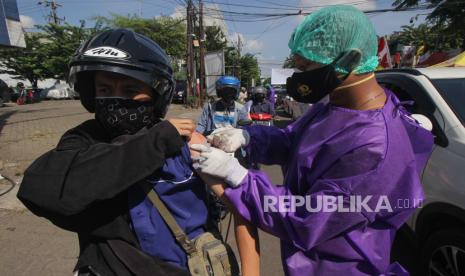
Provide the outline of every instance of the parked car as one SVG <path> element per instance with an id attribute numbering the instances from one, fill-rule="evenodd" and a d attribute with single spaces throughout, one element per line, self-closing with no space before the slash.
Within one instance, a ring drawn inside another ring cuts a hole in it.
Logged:
<path id="1" fill-rule="evenodd" d="M 393 246 L 393 252 L 398 252 L 401 247 L 405 246 L 405 241 L 412 242 L 410 247 L 412 256 L 411 263 L 403 265 L 410 269 L 412 274 L 424 276 L 446 275 L 457 276 L 465 275 L 465 126 L 465 68 L 437 68 L 433 69 L 398 69 L 382 71 L 376 74 L 378 82 L 393 91 L 401 101 L 414 101 L 413 105 L 405 107 L 412 113 L 425 115 L 431 122 L 433 127 L 432 132 L 435 138 L 435 146 L 421 177 L 426 198 L 422 208 L 418 209 L 408 222 L 398 233 Z"/>
<path id="2" fill-rule="evenodd" d="M 176 83 L 175 92 L 173 96 L 173 103 L 176 103 L 181 104 L 185 102 L 184 100 L 185 98 L 187 85 L 186 80 L 177 80 Z"/>
<path id="3" fill-rule="evenodd" d="M 61 81 L 57 81 L 54 85 L 48 88 L 42 90 L 41 94 L 41 98 L 48 99 L 55 99 L 53 100 L 62 99 L 72 99 L 77 98 L 79 97 L 77 93 L 65 82 Z"/>

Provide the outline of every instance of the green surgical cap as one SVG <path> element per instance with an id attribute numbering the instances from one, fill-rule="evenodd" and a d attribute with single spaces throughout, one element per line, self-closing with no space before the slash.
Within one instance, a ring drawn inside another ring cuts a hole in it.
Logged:
<path id="1" fill-rule="evenodd" d="M 343 53 L 353 49 L 359 50 L 362 54 L 360 64 L 355 68 L 354 72 L 360 74 L 374 71 L 378 64 L 377 47 L 377 37 L 373 25 L 363 12 L 351 6 L 341 5 L 336 5 L 321 9 L 307 16 L 295 29 L 289 41 L 288 45 L 291 50 L 292 54 L 296 54 L 311 61 L 327 65 L 330 64 Z M 348 73 L 348 68 L 344 68 L 336 64 L 336 71 L 343 73 Z"/>

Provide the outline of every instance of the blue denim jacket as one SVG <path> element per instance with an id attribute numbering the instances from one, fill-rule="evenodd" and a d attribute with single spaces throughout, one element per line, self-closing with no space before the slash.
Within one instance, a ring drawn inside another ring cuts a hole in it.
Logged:
<path id="1" fill-rule="evenodd" d="M 242 120 L 248 120 L 248 113 L 242 104 L 235 102 L 233 110 L 229 110 L 235 114 L 229 118 L 220 118 L 223 116 L 218 116 L 217 107 L 219 105 L 221 105 L 220 100 L 210 103 L 205 104 L 200 118 L 197 125 L 196 131 L 204 135 L 208 135 L 217 128 L 217 124 L 218 120 L 223 121 L 219 124 L 231 125 L 233 127 L 237 127 L 237 123 Z"/>
<path id="2" fill-rule="evenodd" d="M 160 197 L 167 207 L 176 221 L 191 240 L 205 232 L 204 227 L 207 221 L 208 215 L 208 210 L 206 200 L 207 191 L 204 182 L 195 174 L 191 165 L 192 162 L 187 144 L 183 148 L 181 154 L 171 158 L 166 159 L 165 166 L 146 180 L 152 183 L 154 189 Z M 137 237 L 143 251 L 153 256 L 157 256 L 162 260 L 179 266 L 187 269 L 187 255 L 175 239 L 172 233 L 157 210 L 139 186 L 135 186 L 129 190 L 128 196 L 131 221 L 131 226 Z"/>

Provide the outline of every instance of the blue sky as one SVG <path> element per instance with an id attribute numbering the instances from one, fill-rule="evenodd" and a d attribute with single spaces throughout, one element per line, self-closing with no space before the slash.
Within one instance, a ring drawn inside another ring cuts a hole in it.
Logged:
<path id="1" fill-rule="evenodd" d="M 232 42 L 236 42 L 239 35 L 244 42 L 244 52 L 255 53 L 259 60 L 263 76 L 269 75 L 271 67 L 281 67 L 282 62 L 289 53 L 287 45 L 290 34 L 303 18 L 303 16 L 294 16 L 259 22 L 240 22 L 240 17 L 226 14 L 224 22 L 216 21 L 224 24 L 225 31 Z M 108 16 L 112 13 L 124 15 L 133 14 L 140 14 L 144 17 L 151 17 L 163 15 L 180 15 L 180 11 L 185 10 L 180 5 L 184 0 L 56 0 L 63 6 L 58 9 L 58 15 L 65 18 L 71 24 L 79 24 L 79 20 L 83 19 L 87 21 L 89 26 L 93 24 L 91 18 L 98 15 Z M 213 17 L 219 17 L 215 9 L 231 12 L 264 13 L 296 13 L 301 7 L 304 12 L 308 12 L 317 9 L 321 6 L 339 4 L 350 4 L 363 10 L 391 8 L 393 0 L 290 0 L 286 1 L 274 0 L 258 0 L 254 1 L 240 0 L 203 0 L 209 9 L 206 14 L 214 13 Z M 408 12 L 390 12 L 379 14 L 369 15 L 379 35 L 386 35 L 400 29 L 402 25 L 408 25 L 411 18 L 426 11 L 410 11 Z M 49 13 L 49 9 L 37 4 L 37 0 L 18 0 L 19 11 L 22 16 L 23 26 L 30 27 L 34 24 L 42 24 L 46 22 L 45 16 Z M 424 20 L 425 15 L 420 15 L 417 24 Z M 244 6 L 258 6 L 259 8 Z"/>

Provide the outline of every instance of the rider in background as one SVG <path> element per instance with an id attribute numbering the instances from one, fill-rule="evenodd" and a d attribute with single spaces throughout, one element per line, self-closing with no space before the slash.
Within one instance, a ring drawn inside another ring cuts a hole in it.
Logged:
<path id="1" fill-rule="evenodd" d="M 267 98 L 273 105 L 273 107 L 276 103 L 276 91 L 271 84 L 268 84 L 264 86 L 266 87 L 268 91 Z"/>
<path id="2" fill-rule="evenodd" d="M 216 129 L 229 126 L 233 127 L 237 127 L 239 121 L 248 119 L 248 114 L 243 105 L 237 102 L 239 96 L 240 82 L 236 77 L 230 76 L 221 76 L 216 82 L 216 94 L 219 99 L 211 103 L 211 102 L 205 104 L 200 118 L 197 125 L 196 131 L 206 136 L 208 135 Z"/>
<path id="3" fill-rule="evenodd" d="M 252 105 L 250 109 L 249 113 L 255 113 L 257 114 L 264 113 L 272 115 L 274 118 L 275 114 L 274 104 L 267 99 L 266 98 L 267 91 L 263 86 L 259 86 L 254 88 L 251 94 Z"/>

